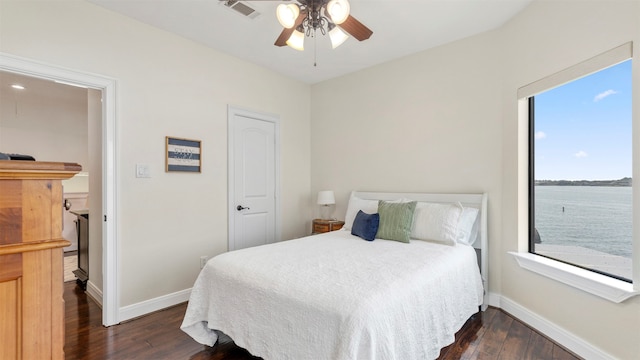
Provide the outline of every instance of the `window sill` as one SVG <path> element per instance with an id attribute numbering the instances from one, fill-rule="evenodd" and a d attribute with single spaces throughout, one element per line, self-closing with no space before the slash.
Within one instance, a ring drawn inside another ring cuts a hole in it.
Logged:
<path id="1" fill-rule="evenodd" d="M 530 253 L 526 253 L 508 252 L 514 256 L 520 267 L 550 278 L 608 300 L 616 303 L 620 303 L 633 296 L 640 295 L 640 291 L 634 290 L 633 284 L 589 271 L 557 261 Z"/>

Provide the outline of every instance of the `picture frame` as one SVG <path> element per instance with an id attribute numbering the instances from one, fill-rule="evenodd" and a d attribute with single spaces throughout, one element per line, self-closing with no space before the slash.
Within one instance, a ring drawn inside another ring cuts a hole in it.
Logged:
<path id="1" fill-rule="evenodd" d="M 166 161 L 165 172 L 184 172 L 201 173 L 201 141 L 189 139 L 166 136 Z"/>

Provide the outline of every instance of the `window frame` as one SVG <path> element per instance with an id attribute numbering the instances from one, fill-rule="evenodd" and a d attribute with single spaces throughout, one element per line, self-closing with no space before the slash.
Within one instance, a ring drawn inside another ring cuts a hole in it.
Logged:
<path id="1" fill-rule="evenodd" d="M 630 59 L 633 63 L 633 72 L 637 71 L 640 60 L 633 59 L 632 42 L 628 42 L 573 66 L 526 85 L 517 90 L 519 140 L 528 144 L 520 143 L 518 157 L 522 162 L 527 161 L 527 165 L 518 176 L 519 202 L 527 205 L 520 208 L 518 224 L 522 229 L 518 244 L 518 250 L 509 252 L 515 259 L 520 267 L 616 303 L 622 302 L 634 296 L 640 295 L 640 254 L 636 254 L 640 248 L 640 239 L 635 235 L 639 232 L 634 230 L 632 261 L 633 266 L 631 283 L 554 259 L 529 252 L 535 229 L 531 214 L 534 204 L 534 187 L 531 183 L 534 179 L 533 158 L 535 153 L 530 150 L 534 142 L 534 133 L 531 128 L 533 122 L 529 121 L 529 112 L 533 110 L 529 99 L 540 93 Z M 639 109 L 633 109 L 632 124 L 634 135 L 637 131 Z M 639 195 L 634 191 L 633 209 L 637 209 Z M 633 174 L 638 175 L 638 163 L 634 155 Z M 634 90 L 637 91 L 637 73 L 632 73 Z M 640 141 L 634 141 L 633 152 L 637 153 L 640 146 Z M 639 223 L 635 220 L 634 225 Z"/>
<path id="2" fill-rule="evenodd" d="M 531 95 L 527 100 L 528 110 L 528 139 L 529 143 L 528 150 L 528 172 L 529 176 L 528 185 L 529 202 L 528 211 L 529 222 L 528 241 L 528 252 L 533 254 L 557 261 L 602 275 L 611 277 L 615 279 L 633 284 L 633 279 L 628 279 L 622 276 L 591 268 L 550 256 L 539 253 L 535 251 L 535 195 L 535 122 L 535 95 Z M 601 69 L 592 74 L 605 70 L 610 67 L 618 64 L 614 64 Z M 628 59 L 623 61 L 627 61 L 632 59 Z"/>
<path id="3" fill-rule="evenodd" d="M 535 95 L 534 95 L 527 98 L 528 132 L 528 210 L 528 252 L 534 254 L 541 256 L 533 251 L 535 247 L 534 240 L 535 242 L 535 134 Z"/>

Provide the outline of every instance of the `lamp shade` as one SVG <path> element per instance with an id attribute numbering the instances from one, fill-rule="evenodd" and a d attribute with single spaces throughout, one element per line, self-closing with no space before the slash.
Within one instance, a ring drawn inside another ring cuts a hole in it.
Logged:
<path id="1" fill-rule="evenodd" d="M 276 12 L 277 18 L 280 24 L 284 27 L 290 29 L 295 25 L 296 20 L 299 16 L 300 10 L 297 4 L 281 4 L 277 6 Z"/>
<path id="2" fill-rule="evenodd" d="M 326 6 L 326 10 L 330 17 L 332 21 L 336 24 L 342 24 L 348 18 L 350 11 L 350 5 L 348 0 L 330 0 Z"/>
<path id="3" fill-rule="evenodd" d="M 335 200 L 334 193 L 333 191 L 320 191 L 318 192 L 317 203 L 319 205 L 330 205 L 335 204 Z"/>
<path id="4" fill-rule="evenodd" d="M 292 34 L 288 40 L 287 39 L 286 44 L 290 47 L 295 49 L 299 51 L 303 51 L 304 49 L 304 37 L 305 37 L 304 33 L 296 29 Z"/>
<path id="5" fill-rule="evenodd" d="M 343 43 L 348 39 L 348 35 L 345 34 L 339 27 L 335 26 L 334 28 L 329 31 L 329 35 L 331 42 L 333 50 L 334 49 L 339 46 Z"/>

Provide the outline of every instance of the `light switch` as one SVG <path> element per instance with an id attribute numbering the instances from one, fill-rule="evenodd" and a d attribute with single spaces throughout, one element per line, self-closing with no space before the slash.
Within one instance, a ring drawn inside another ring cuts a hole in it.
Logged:
<path id="1" fill-rule="evenodd" d="M 147 164 L 136 164 L 136 177 L 139 178 L 149 178 L 151 177 L 149 165 Z"/>

